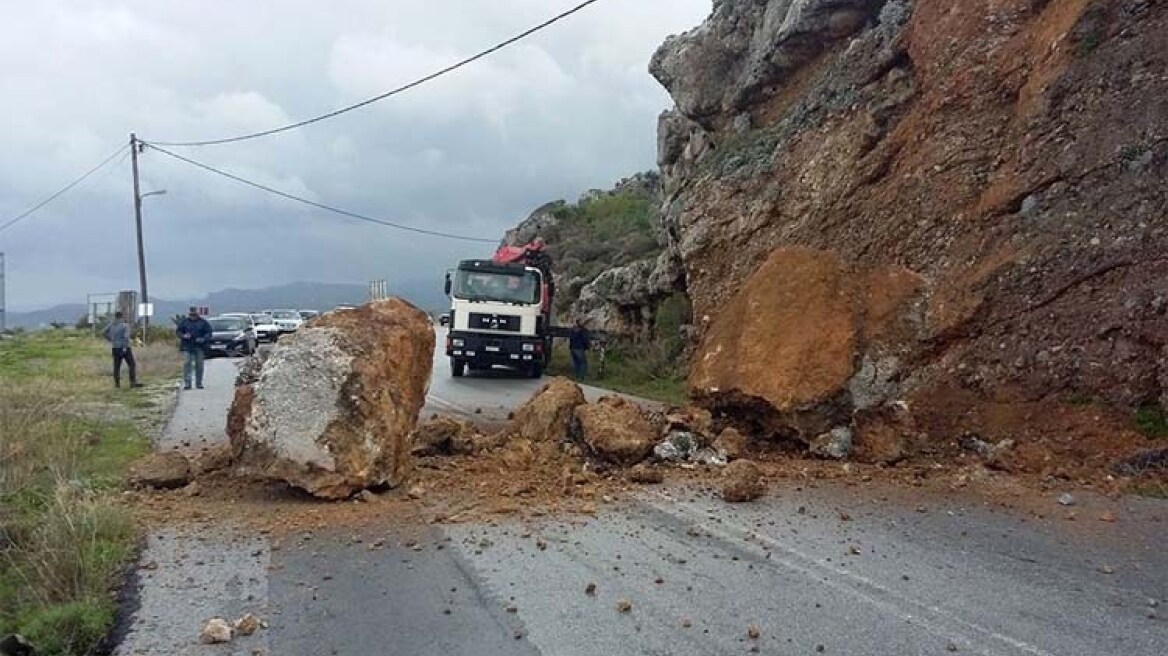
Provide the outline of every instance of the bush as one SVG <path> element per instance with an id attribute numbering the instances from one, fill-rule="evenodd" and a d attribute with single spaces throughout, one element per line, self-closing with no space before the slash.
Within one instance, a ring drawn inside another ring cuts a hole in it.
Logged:
<path id="1" fill-rule="evenodd" d="M 114 611 L 112 602 L 105 600 L 88 600 L 54 605 L 40 610 L 21 625 L 20 632 L 38 649 L 37 653 L 47 656 L 90 653 L 93 647 L 101 641 L 108 630 L 108 622 Z"/>

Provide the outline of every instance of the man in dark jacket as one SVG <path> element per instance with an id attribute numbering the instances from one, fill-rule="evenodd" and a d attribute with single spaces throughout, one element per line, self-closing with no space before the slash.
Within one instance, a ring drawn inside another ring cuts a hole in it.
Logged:
<path id="1" fill-rule="evenodd" d="M 587 352 L 590 347 L 591 336 L 581 320 L 577 320 L 569 336 L 569 347 L 571 355 L 574 373 L 576 379 L 583 380 L 587 373 L 588 362 L 587 361 Z"/>
<path id="2" fill-rule="evenodd" d="M 204 365 L 205 353 L 213 332 L 212 325 L 200 316 L 196 307 L 190 307 L 188 316 L 178 325 L 176 332 L 180 340 L 180 349 L 184 354 L 183 379 L 185 391 L 191 389 L 192 368 L 194 370 L 196 387 L 203 390 Z"/>
<path id="3" fill-rule="evenodd" d="M 111 345 L 113 361 L 113 374 L 115 386 L 120 388 L 120 376 L 122 362 L 126 363 L 129 375 L 130 387 L 134 388 L 143 387 L 137 382 L 136 371 L 136 364 L 131 346 L 131 328 L 124 319 L 121 311 L 115 313 L 114 320 L 105 329 L 103 333 L 105 338 Z"/>

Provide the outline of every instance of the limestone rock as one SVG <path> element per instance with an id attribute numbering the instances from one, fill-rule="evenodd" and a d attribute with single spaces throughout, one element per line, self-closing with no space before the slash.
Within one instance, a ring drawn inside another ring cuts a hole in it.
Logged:
<path id="1" fill-rule="evenodd" d="M 722 497 L 725 502 L 746 502 L 759 498 L 765 491 L 762 479 L 762 474 L 757 464 L 749 460 L 736 460 L 725 467 L 723 475 Z"/>
<path id="2" fill-rule="evenodd" d="M 186 456 L 177 452 L 166 452 L 153 454 L 143 457 L 131 465 L 130 470 L 129 481 L 132 486 L 166 489 L 174 489 L 186 486 L 191 481 L 192 471 L 190 463 Z"/>
<path id="3" fill-rule="evenodd" d="M 564 440 L 568 435 L 572 423 L 574 410 L 587 402 L 579 385 L 566 378 L 556 377 L 546 384 L 515 412 L 507 431 L 509 436 L 538 442 Z"/>
<path id="4" fill-rule="evenodd" d="M 746 437 L 741 434 L 738 430 L 732 427 L 728 427 L 721 432 L 714 441 L 712 447 L 725 458 L 730 461 L 736 460 L 744 457 L 748 448 L 748 442 Z"/>
<path id="5" fill-rule="evenodd" d="M 352 311 L 328 313 L 277 343 L 252 384 L 239 387 L 229 415 L 228 430 L 238 462 L 263 477 L 285 481 L 322 498 L 344 499 L 361 489 L 377 485 L 397 486 L 405 479 L 409 464 L 409 437 L 423 403 L 431 369 L 434 339 L 426 314 L 399 298 L 370 303 Z"/>
<path id="6" fill-rule="evenodd" d="M 656 442 L 656 436 L 651 425 L 636 405 L 618 396 L 604 396 L 597 403 L 578 406 L 574 411 L 583 441 L 599 456 L 620 464 L 629 465 L 639 462 L 651 452 Z"/>
<path id="7" fill-rule="evenodd" d="M 753 403 L 782 417 L 782 421 L 810 437 L 827 430 L 842 419 L 829 402 L 842 391 L 853 374 L 856 333 L 852 302 L 840 261 L 831 253 L 798 248 L 777 250 L 711 323 L 695 357 L 689 380 L 691 392 L 705 404 L 715 407 Z"/>
<path id="8" fill-rule="evenodd" d="M 870 0 L 730 0 L 715 3 L 712 15 L 702 26 L 687 33 L 669 37 L 654 55 L 650 64 L 650 73 L 669 90 L 681 112 L 696 121 L 711 124 L 715 117 L 736 115 L 756 102 L 780 91 L 794 72 L 837 42 L 852 35 L 874 16 L 882 2 Z"/>
<path id="9" fill-rule="evenodd" d="M 206 644 L 218 644 L 230 642 L 234 636 L 234 632 L 232 627 L 225 619 L 216 617 L 210 619 L 205 622 L 201 629 L 199 637 L 200 642 Z"/>
<path id="10" fill-rule="evenodd" d="M 839 460 L 847 458 L 853 452 L 853 430 L 846 426 L 838 426 L 816 437 L 809 445 L 810 453 L 819 457 Z"/>

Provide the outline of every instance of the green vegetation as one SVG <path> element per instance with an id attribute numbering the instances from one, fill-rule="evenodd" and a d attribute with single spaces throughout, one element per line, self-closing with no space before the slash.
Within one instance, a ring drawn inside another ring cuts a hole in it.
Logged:
<path id="1" fill-rule="evenodd" d="M 556 311 L 564 311 L 578 298 L 581 288 L 605 270 L 656 255 L 661 250 L 652 231 L 659 198 L 655 180 L 646 184 L 628 184 L 611 192 L 592 194 L 576 204 L 560 204 L 549 211 L 555 220 L 540 230 L 539 234 L 546 242 L 560 280 L 566 283 L 557 290 Z"/>
<path id="2" fill-rule="evenodd" d="M 1138 430 L 1147 437 L 1154 439 L 1161 439 L 1168 438 L 1168 415 L 1163 408 L 1153 405 L 1143 407 L 1136 411 L 1135 419 Z"/>
<path id="3" fill-rule="evenodd" d="M 149 440 L 133 422 L 129 408 L 154 406 L 150 388 L 113 390 L 108 373 L 109 359 L 106 345 L 83 332 L 56 330 L 22 335 L 0 342 L 0 633 L 19 632 L 31 640 L 41 654 L 90 654 L 112 623 L 115 606 L 113 594 L 122 568 L 132 554 L 137 534 L 131 518 L 115 501 L 128 463 L 149 451 Z M 136 349 L 141 376 L 158 387 L 173 381 L 178 359 L 172 348 L 150 347 Z"/>
<path id="4" fill-rule="evenodd" d="M 691 309 L 685 295 L 678 292 L 658 305 L 651 337 L 645 339 L 613 342 L 606 346 L 602 366 L 599 352 L 594 350 L 589 353 L 589 372 L 583 383 L 633 395 L 679 405 L 686 404 L 686 372 L 684 360 L 684 343 L 680 335 L 680 328 L 687 323 Z M 566 344 L 557 342 L 549 372 L 554 375 L 572 376 L 571 360 Z"/>

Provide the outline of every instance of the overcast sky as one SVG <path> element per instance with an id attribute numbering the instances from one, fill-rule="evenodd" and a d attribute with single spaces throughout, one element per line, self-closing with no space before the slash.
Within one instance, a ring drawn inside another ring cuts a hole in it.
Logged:
<path id="1" fill-rule="evenodd" d="M 133 131 L 146 140 L 209 139 L 278 126 L 363 99 L 468 56 L 576 4 L 579 0 L 253 0 L 238 2 L 46 0 L 6 4 L 0 28 L 0 96 L 5 104 L 0 129 L 0 224 L 48 195 L 112 152 Z M 710 0 L 605 0 L 510 48 L 406 94 L 302 130 L 240 144 L 175 150 L 206 163 L 315 200 L 431 229 L 494 239 L 546 200 L 570 198 L 654 165 L 656 117 L 671 101 L 646 71 L 649 55 L 666 36 L 696 26 L 710 11 Z M 143 191 L 166 189 L 168 194 L 143 201 L 151 296 L 180 299 L 227 287 L 259 288 L 298 280 L 354 282 L 435 278 L 456 258 L 489 255 L 490 245 L 447 241 L 355 222 L 260 193 L 148 151 L 141 159 Z M 17 311 L 64 302 L 83 302 L 85 294 L 137 287 L 129 159 L 105 169 L 68 195 L 0 235 L 0 250 L 7 253 L 9 310 Z"/>

